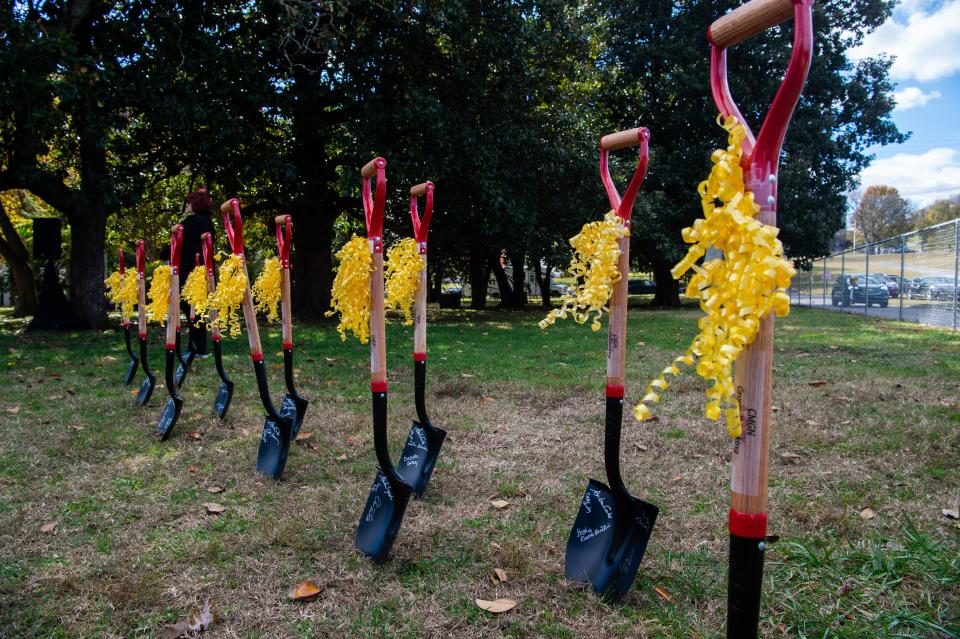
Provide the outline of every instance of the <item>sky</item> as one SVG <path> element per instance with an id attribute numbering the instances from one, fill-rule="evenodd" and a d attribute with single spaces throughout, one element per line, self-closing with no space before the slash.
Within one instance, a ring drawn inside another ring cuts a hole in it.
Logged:
<path id="1" fill-rule="evenodd" d="M 862 188 L 877 184 L 895 186 L 915 207 L 923 207 L 939 199 L 960 193 L 960 0 L 902 0 L 892 17 L 876 31 L 868 35 L 861 46 L 850 52 L 853 60 L 885 53 L 897 58 L 891 70 L 891 79 L 896 82 L 897 107 L 892 117 L 901 131 L 913 133 L 905 143 L 870 149 L 877 159 L 861 173 Z"/>

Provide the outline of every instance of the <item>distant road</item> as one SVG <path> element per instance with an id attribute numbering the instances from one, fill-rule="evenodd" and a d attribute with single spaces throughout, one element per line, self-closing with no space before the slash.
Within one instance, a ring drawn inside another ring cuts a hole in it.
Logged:
<path id="1" fill-rule="evenodd" d="M 933 302 L 921 302 L 904 300 L 904 305 L 901 312 L 899 299 L 891 299 L 887 308 L 871 306 L 865 314 L 865 307 L 861 304 L 844 307 L 833 307 L 828 296 L 825 305 L 823 298 L 814 294 L 812 301 L 807 297 L 801 295 L 800 299 L 793 298 L 794 305 L 869 316 L 948 328 L 954 328 L 954 310 L 949 301 Z"/>

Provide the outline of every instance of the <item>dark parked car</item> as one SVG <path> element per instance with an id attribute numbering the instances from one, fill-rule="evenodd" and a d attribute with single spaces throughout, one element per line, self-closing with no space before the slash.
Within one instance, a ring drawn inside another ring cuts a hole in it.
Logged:
<path id="1" fill-rule="evenodd" d="M 896 276 L 892 276 L 881 273 L 874 274 L 879 278 L 882 279 L 887 287 L 889 296 L 891 298 L 899 298 L 901 291 L 901 287 Z"/>
<path id="2" fill-rule="evenodd" d="M 921 277 L 913 279 L 909 284 L 906 292 L 908 299 L 947 300 L 956 298 L 957 293 L 953 278 L 949 277 Z"/>
<path id="3" fill-rule="evenodd" d="M 656 290 L 656 283 L 652 280 L 635 278 L 628 280 L 628 294 L 653 294 Z"/>
<path id="4" fill-rule="evenodd" d="M 831 299 L 833 306 L 847 306 L 855 304 L 862 304 L 877 305 L 881 307 L 887 307 L 889 303 L 889 295 L 885 280 L 875 275 L 867 276 L 863 274 L 855 274 L 839 276 L 832 287 Z"/>

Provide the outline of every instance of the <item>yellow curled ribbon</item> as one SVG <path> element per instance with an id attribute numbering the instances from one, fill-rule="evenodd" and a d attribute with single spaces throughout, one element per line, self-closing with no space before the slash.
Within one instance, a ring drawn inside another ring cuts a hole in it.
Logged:
<path id="1" fill-rule="evenodd" d="M 136 270 L 127 270 L 123 273 L 118 270 L 109 275 L 104 281 L 106 288 L 106 296 L 113 305 L 120 310 L 123 317 L 130 318 L 138 301 L 138 282 Z"/>
<path id="2" fill-rule="evenodd" d="M 419 286 L 421 273 L 423 266 L 423 257 L 419 252 L 417 241 L 413 238 L 404 238 L 389 248 L 387 253 L 385 295 L 385 309 L 398 309 L 403 313 L 405 325 L 411 325 L 413 321 L 412 308 Z"/>
<path id="3" fill-rule="evenodd" d="M 278 308 L 282 294 L 282 286 L 280 261 L 277 256 L 266 260 L 262 271 L 252 287 L 254 297 L 256 301 L 256 310 L 265 313 L 269 321 L 277 321 L 279 317 Z"/>
<path id="4" fill-rule="evenodd" d="M 215 324 L 220 333 L 227 333 L 231 336 L 238 336 L 241 331 L 239 317 L 239 310 L 244 301 L 248 282 L 243 258 L 235 254 L 230 254 L 222 263 L 219 270 L 219 276 L 215 293 L 208 299 L 208 307 L 216 310 L 218 315 Z"/>
<path id="5" fill-rule="evenodd" d="M 146 309 L 146 315 L 148 320 L 161 324 L 166 322 L 169 303 L 170 283 L 171 267 L 167 264 L 160 264 L 153 272 L 151 283 L 148 294 L 148 303 Z"/>
<path id="6" fill-rule="evenodd" d="M 679 374 L 678 364 L 692 365 L 696 362 L 696 374 L 713 383 L 706 391 L 705 416 L 715 421 L 724 416 L 728 433 L 734 438 L 741 434 L 740 409 L 734 381 L 733 366 L 740 353 L 754 341 L 762 320 L 772 311 L 780 318 L 789 314 L 790 301 L 786 291 L 796 270 L 784 259 L 782 243 L 777 239 L 778 229 L 754 219 L 761 207 L 754 202 L 754 194 L 746 190 L 741 162 L 746 129 L 732 116 L 719 123 L 728 133 L 728 148 L 714 151 L 711 157 L 713 165 L 709 178 L 698 186 L 704 216 L 682 232 L 684 241 L 691 245 L 687 254 L 670 272 L 677 280 L 689 270 L 694 271 L 686 290 L 686 295 L 697 299 L 705 316 L 698 321 L 699 332 L 683 356 L 679 357 L 648 385 L 643 400 L 632 410 L 639 421 L 653 417 L 647 404 L 659 402 L 661 393 L 669 388 L 665 376 Z M 712 245 L 723 252 L 723 258 L 713 259 L 698 267 L 696 263 Z"/>
<path id="7" fill-rule="evenodd" d="M 621 277 L 617 266 L 620 256 L 619 239 L 629 236 L 629 230 L 617 213 L 611 210 L 599 221 L 585 224 L 579 234 L 570 239 L 574 253 L 567 271 L 576 278 L 578 283 L 574 290 L 566 292 L 560 297 L 560 306 L 552 310 L 538 324 L 542 330 L 552 325 L 558 320 L 571 316 L 578 323 L 582 324 L 592 318 L 591 330 L 598 331 L 601 327 L 600 320 L 604 311 L 609 311 L 607 304 L 613 292 L 613 286 Z"/>
<path id="8" fill-rule="evenodd" d="M 340 320 L 337 329 L 342 341 L 346 341 L 346 330 L 351 331 L 363 343 L 368 343 L 371 306 L 370 281 L 373 265 L 372 257 L 366 238 L 354 235 L 336 254 L 339 264 L 331 291 L 331 309 L 324 314 L 328 317 L 340 313 Z"/>
<path id="9" fill-rule="evenodd" d="M 200 266 L 192 269 L 183 286 L 181 292 L 183 299 L 192 306 L 198 323 L 202 323 L 209 309 L 209 299 L 206 278 L 206 273 L 204 267 Z"/>

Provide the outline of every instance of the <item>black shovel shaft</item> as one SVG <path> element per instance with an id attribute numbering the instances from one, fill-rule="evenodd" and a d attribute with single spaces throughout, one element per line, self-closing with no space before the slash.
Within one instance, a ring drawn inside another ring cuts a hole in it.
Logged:
<path id="1" fill-rule="evenodd" d="M 611 491 L 615 493 L 627 493 L 621 474 L 620 461 L 621 426 L 622 422 L 623 402 L 622 398 L 616 397 L 606 397 L 606 404 L 604 455 L 605 471 Z"/>
<path id="2" fill-rule="evenodd" d="M 179 328 L 175 335 L 175 353 L 177 360 L 182 367 L 186 370 L 189 366 L 188 362 L 184 358 L 182 353 L 181 342 L 181 336 Z"/>
<path id="3" fill-rule="evenodd" d="M 390 458 L 387 434 L 387 391 L 372 391 L 374 438 L 375 453 L 381 470 L 392 482 L 407 484 L 396 471 Z"/>
<path id="4" fill-rule="evenodd" d="M 286 420 L 278 414 L 272 402 L 268 387 L 266 369 L 263 360 L 253 361 L 258 391 L 263 406 L 269 418 L 278 423 Z"/>
<path id="5" fill-rule="evenodd" d="M 296 396 L 298 395 L 294 384 L 293 365 L 293 352 L 292 348 L 286 348 L 283 350 L 284 368 L 284 376 L 286 389 L 291 395 Z"/>
<path id="6" fill-rule="evenodd" d="M 415 403 L 418 420 L 422 425 L 427 425 L 431 423 L 426 411 L 425 402 L 425 390 L 426 360 L 415 360 Z"/>
<path id="7" fill-rule="evenodd" d="M 133 351 L 131 337 L 131 329 L 128 323 L 127 325 L 124 326 L 124 337 L 126 349 L 129 355 L 132 360 L 137 361 L 137 357 Z"/>
<path id="8" fill-rule="evenodd" d="M 174 378 L 176 355 L 175 349 L 168 349 L 166 351 L 165 371 L 164 375 L 165 383 L 169 395 L 176 400 L 181 401 L 181 397 L 177 391 L 177 385 Z"/>
<path id="9" fill-rule="evenodd" d="M 147 339 L 145 336 L 139 338 L 139 348 L 140 358 L 139 356 L 140 363 L 146 376 L 151 379 L 155 379 L 155 376 L 150 368 L 148 361 L 148 350 Z"/>
<path id="10" fill-rule="evenodd" d="M 727 639 L 753 639 L 757 637 L 761 597 L 764 554 L 764 540 L 730 534 Z"/>
<path id="11" fill-rule="evenodd" d="M 216 370 L 221 380 L 229 384 L 232 383 L 227 375 L 223 366 L 221 342 L 218 339 L 213 341 L 214 357 Z"/>

